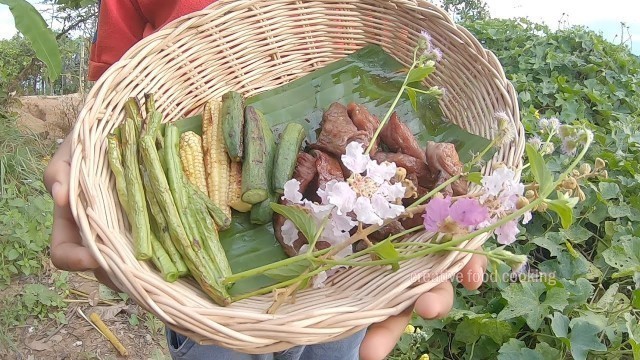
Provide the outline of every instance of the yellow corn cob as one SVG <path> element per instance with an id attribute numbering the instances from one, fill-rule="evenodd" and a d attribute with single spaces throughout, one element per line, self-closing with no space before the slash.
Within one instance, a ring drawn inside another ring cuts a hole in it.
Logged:
<path id="1" fill-rule="evenodd" d="M 215 205 L 219 207 L 227 216 L 231 217 L 231 210 L 228 203 L 229 173 L 229 159 L 226 151 L 222 129 L 221 112 L 221 102 L 216 99 L 205 104 L 202 123 L 202 140 L 204 152 L 204 161 L 206 173 L 206 180 L 209 197 Z"/>
<path id="2" fill-rule="evenodd" d="M 208 194 L 205 171 L 202 143 L 201 137 L 192 131 L 188 131 L 180 135 L 180 140 L 179 151 L 183 169 L 187 179 L 190 182 L 205 194 Z"/>
<path id="3" fill-rule="evenodd" d="M 241 200 L 242 190 L 241 184 L 242 176 L 242 162 L 230 162 L 229 183 L 229 203 L 230 207 L 240 212 L 247 212 L 251 210 L 252 205 Z"/>

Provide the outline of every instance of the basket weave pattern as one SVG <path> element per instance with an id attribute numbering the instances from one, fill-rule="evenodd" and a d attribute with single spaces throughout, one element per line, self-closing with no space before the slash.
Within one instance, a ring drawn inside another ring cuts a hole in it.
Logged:
<path id="1" fill-rule="evenodd" d="M 199 112 L 206 101 L 232 89 L 248 96 L 277 87 L 342 58 L 369 43 L 378 44 L 402 63 L 410 64 L 418 34 L 424 29 L 432 35 L 434 45 L 442 49 L 443 57 L 434 74 L 428 78 L 428 85 L 439 85 L 447 90 L 441 106 L 447 118 L 473 133 L 490 138 L 494 127 L 493 113 L 503 110 L 517 127 L 517 139 L 497 153 L 493 160 L 516 166 L 520 164 L 524 146 L 524 138 L 515 93 L 495 56 L 484 49 L 470 33 L 454 24 L 444 12 L 425 1 L 405 1 L 351 0 L 329 1 L 255 0 L 247 1 L 219 0 L 204 10 L 181 18 L 140 42 L 102 76 L 90 93 L 73 132 L 73 151 L 71 182 L 71 206 L 85 243 L 114 282 L 140 305 L 153 313 L 173 329 L 204 343 L 213 343 L 250 353 L 263 353 L 281 350 L 295 345 L 316 343 L 343 338 L 373 323 L 399 313 L 424 292 L 455 274 L 470 259 L 467 253 L 446 253 L 408 261 L 396 273 L 382 267 L 353 268 L 334 276 L 325 288 L 302 291 L 297 295 L 295 303 L 283 305 L 275 315 L 265 314 L 274 297 L 266 295 L 244 300 L 227 307 L 218 307 L 200 291 L 196 283 L 188 280 L 166 284 L 152 266 L 134 259 L 128 223 L 117 201 L 114 181 L 106 157 L 106 136 L 124 120 L 123 106 L 128 97 L 134 96 L 142 100 L 145 93 L 153 92 L 166 122 Z M 480 247 L 487 237 L 480 237 L 462 245 L 468 248 Z M 431 234 L 418 234 L 406 241 L 427 241 Z M 415 284 L 415 274 L 426 274 L 433 279 Z M 484 173 L 490 173 L 490 162 Z"/>

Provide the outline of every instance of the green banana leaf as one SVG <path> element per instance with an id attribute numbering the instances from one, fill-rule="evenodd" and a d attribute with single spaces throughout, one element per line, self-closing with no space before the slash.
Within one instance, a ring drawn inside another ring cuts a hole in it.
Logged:
<path id="1" fill-rule="evenodd" d="M 21 32 L 30 43 L 36 55 L 36 57 L 46 64 L 49 80 L 54 81 L 60 76 L 62 69 L 62 63 L 60 51 L 57 42 L 56 37 L 38 11 L 32 4 L 25 0 L 0 0 L 0 3 L 8 6 L 14 18 L 16 29 Z"/>
<path id="2" fill-rule="evenodd" d="M 382 119 L 396 96 L 406 75 L 406 71 L 400 63 L 377 46 L 370 45 L 342 59 L 283 86 L 256 95 L 246 99 L 246 106 L 252 106 L 262 112 L 277 138 L 288 122 L 296 122 L 304 126 L 307 131 L 307 142 L 315 142 L 318 135 L 323 112 L 333 101 L 347 104 L 352 101 L 366 105 L 370 112 Z M 422 146 L 429 140 L 451 142 L 455 144 L 463 162 L 470 160 L 470 155 L 484 149 L 489 144 L 488 140 L 472 134 L 445 120 L 436 98 L 423 94 L 417 94 L 417 112 L 412 107 L 409 99 L 405 93 L 395 109 L 401 120 L 405 122 L 415 135 Z M 247 215 L 234 213 L 232 227 L 219 234 L 234 274 L 284 259 L 286 255 L 274 236 L 271 224 L 259 226 L 251 224 Z M 232 297 L 275 284 L 276 280 L 260 275 L 239 281 L 230 290 Z M 201 116 L 195 116 L 177 122 L 181 131 L 190 130 L 201 133 Z"/>

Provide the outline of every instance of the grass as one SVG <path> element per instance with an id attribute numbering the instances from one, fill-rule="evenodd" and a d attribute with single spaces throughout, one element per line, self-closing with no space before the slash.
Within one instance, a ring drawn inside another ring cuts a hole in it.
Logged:
<path id="1" fill-rule="evenodd" d="M 19 130 L 14 116 L 0 112 L 0 290 L 4 289 L 19 278 L 25 279 L 41 274 L 46 256 L 52 222 L 52 213 L 53 203 L 42 182 L 42 176 L 49 159 L 55 148 L 55 144 L 31 132 Z M 11 332 L 12 328 L 24 324 L 29 317 L 42 320 L 53 315 L 59 317 L 59 309 L 66 307 L 60 295 L 39 284 L 28 284 L 20 285 L 20 296 L 7 296 L 2 299 L 0 307 L 0 348 L 13 349 L 15 345 Z"/>

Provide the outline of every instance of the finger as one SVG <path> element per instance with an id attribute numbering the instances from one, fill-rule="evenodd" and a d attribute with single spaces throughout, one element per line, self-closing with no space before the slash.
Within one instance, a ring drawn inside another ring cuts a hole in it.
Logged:
<path id="1" fill-rule="evenodd" d="M 487 258 L 482 255 L 473 255 L 469 262 L 463 268 L 460 272 L 460 283 L 468 290 L 475 290 L 479 288 L 482 284 L 487 265 Z"/>
<path id="2" fill-rule="evenodd" d="M 70 165 L 71 165 L 71 139 L 69 135 L 60 146 L 51 159 L 44 173 L 44 182 L 47 189 L 52 196 L 55 204 L 62 206 L 67 206 L 69 199 Z"/>
<path id="3" fill-rule="evenodd" d="M 440 283 L 428 292 L 419 297 L 415 304 L 415 310 L 418 315 L 425 319 L 433 319 L 445 317 L 449 312 L 453 306 L 454 294 L 454 290 L 451 282 L 447 281 L 446 282 Z"/>
<path id="4" fill-rule="evenodd" d="M 83 271 L 97 268 L 98 264 L 87 247 L 83 246 L 81 237 L 76 223 L 68 206 L 60 206 L 55 203 L 54 208 L 53 225 L 51 239 L 51 261 L 58 269 L 72 271 Z"/>
<path id="5" fill-rule="evenodd" d="M 390 317 L 382 322 L 374 324 L 369 327 L 365 336 L 360 346 L 360 360 L 382 360 L 392 351 L 410 320 L 413 309 L 410 307 L 398 315 Z"/>

